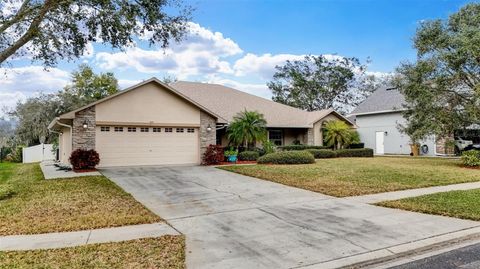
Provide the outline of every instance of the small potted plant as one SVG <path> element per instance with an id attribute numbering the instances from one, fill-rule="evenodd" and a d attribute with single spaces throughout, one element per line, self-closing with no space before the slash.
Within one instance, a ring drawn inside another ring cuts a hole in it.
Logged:
<path id="1" fill-rule="evenodd" d="M 228 162 L 235 162 L 237 161 L 238 151 L 237 149 L 231 148 L 229 150 L 225 150 L 224 152 L 224 156 L 227 158 Z"/>

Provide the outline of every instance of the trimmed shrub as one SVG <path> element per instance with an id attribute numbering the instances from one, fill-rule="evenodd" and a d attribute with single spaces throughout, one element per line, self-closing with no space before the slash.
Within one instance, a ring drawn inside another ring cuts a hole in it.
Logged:
<path id="1" fill-rule="evenodd" d="M 72 165 L 74 170 L 85 170 L 94 169 L 96 165 L 98 165 L 100 161 L 99 155 L 95 150 L 91 150 L 77 149 L 71 153 L 69 160 Z"/>
<path id="2" fill-rule="evenodd" d="M 253 151 L 258 152 L 260 156 L 266 155 L 265 154 L 265 150 L 263 148 L 257 147 L 248 147 L 248 148 L 243 146 L 239 146 L 238 149 L 240 153 L 246 151 Z"/>
<path id="3" fill-rule="evenodd" d="M 332 147 L 327 146 L 323 146 L 305 145 L 288 145 L 279 147 L 278 148 L 284 151 L 297 151 L 309 149 L 332 149 Z"/>
<path id="4" fill-rule="evenodd" d="M 274 144 L 274 143 L 268 140 L 262 143 L 263 149 L 265 153 L 264 154 L 274 153 L 275 152 L 277 147 Z"/>
<path id="5" fill-rule="evenodd" d="M 336 156 L 335 152 L 333 150 L 325 149 L 307 149 L 306 151 L 310 152 L 314 157 L 315 159 L 330 158 L 335 158 Z"/>
<path id="6" fill-rule="evenodd" d="M 207 147 L 202 159 L 202 164 L 206 165 L 210 165 L 217 164 L 224 161 L 224 153 L 223 148 L 219 145 L 212 145 L 212 144 Z"/>
<path id="7" fill-rule="evenodd" d="M 462 153 L 461 160 L 464 166 L 473 167 L 479 167 L 480 165 L 480 151 L 470 150 L 469 151 L 465 151 Z"/>
<path id="8" fill-rule="evenodd" d="M 260 157 L 261 156 L 262 156 L 266 154 L 266 153 L 265 149 L 257 147 L 253 148 L 247 150 L 249 151 L 254 151 L 258 153 Z"/>
<path id="9" fill-rule="evenodd" d="M 306 151 L 281 151 L 283 152 L 278 152 L 267 154 L 259 158 L 257 162 L 261 164 L 307 164 L 314 163 L 315 159 L 313 155 Z"/>
<path id="10" fill-rule="evenodd" d="M 373 149 L 368 148 L 364 148 L 362 149 L 344 149 L 336 150 L 335 152 L 337 157 L 373 157 L 374 153 Z"/>
<path id="11" fill-rule="evenodd" d="M 254 151 L 244 151 L 238 154 L 238 156 L 239 160 L 246 161 L 256 161 L 260 156 L 260 154 L 258 152 Z"/>
<path id="12" fill-rule="evenodd" d="M 364 143 L 353 143 L 355 144 L 350 144 L 348 147 L 348 149 L 357 149 L 364 148 Z"/>

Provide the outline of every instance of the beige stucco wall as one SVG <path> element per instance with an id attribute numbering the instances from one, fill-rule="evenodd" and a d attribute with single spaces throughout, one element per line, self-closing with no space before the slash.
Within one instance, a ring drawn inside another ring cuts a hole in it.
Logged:
<path id="1" fill-rule="evenodd" d="M 68 160 L 71 154 L 71 149 L 72 145 L 71 138 L 71 133 L 69 128 L 65 127 L 61 129 L 62 134 L 59 137 L 59 159 L 61 163 L 68 164 L 70 160 Z"/>
<path id="2" fill-rule="evenodd" d="M 200 109 L 185 100 L 159 85 L 154 83 L 148 83 L 136 89 L 96 105 L 96 117 L 97 125 L 118 123 L 145 124 L 153 125 L 160 124 L 163 126 L 175 126 L 179 125 L 184 126 L 200 126 Z"/>
<path id="3" fill-rule="evenodd" d="M 332 120 L 339 120 L 340 118 L 332 114 L 330 114 L 321 120 L 315 123 L 313 128 L 314 134 L 314 145 L 320 146 L 323 145 L 323 135 L 321 130 L 324 122 Z M 351 125 L 350 123 L 347 124 Z"/>

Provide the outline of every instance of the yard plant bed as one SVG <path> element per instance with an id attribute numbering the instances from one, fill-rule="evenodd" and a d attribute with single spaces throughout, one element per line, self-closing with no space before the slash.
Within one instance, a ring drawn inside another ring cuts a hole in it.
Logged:
<path id="1" fill-rule="evenodd" d="M 103 176 L 87 176 L 75 178 L 51 180 L 45 180 L 38 164 L 18 164 L 0 163 L 0 191 L 8 195 L 0 195 L 0 235 L 30 234 L 82 230 L 88 229 L 159 222 L 163 220 L 147 209 L 119 187 Z"/>
<path id="2" fill-rule="evenodd" d="M 446 216 L 480 221 L 480 189 L 476 189 L 472 190 L 452 191 L 426 195 L 422 196 L 391 201 L 387 201 L 378 203 L 376 204 L 381 206 L 395 208 L 424 213 Z"/>
<path id="3" fill-rule="evenodd" d="M 0 268 L 70 268 L 74 269 L 95 268 L 185 268 L 185 255 L 184 251 L 185 245 L 183 236 L 163 236 L 158 238 L 141 239 L 114 243 L 95 244 L 69 248 L 26 251 L 16 251 L 0 252 Z"/>
<path id="4" fill-rule="evenodd" d="M 295 165 L 260 165 L 220 167 L 222 169 L 279 183 L 339 197 L 362 195 L 400 190 L 469 182 L 480 181 L 480 170 L 466 169 L 459 166 L 459 160 L 453 159 L 430 158 L 394 157 L 375 157 L 373 158 L 348 158 L 318 159 L 315 164 Z"/>

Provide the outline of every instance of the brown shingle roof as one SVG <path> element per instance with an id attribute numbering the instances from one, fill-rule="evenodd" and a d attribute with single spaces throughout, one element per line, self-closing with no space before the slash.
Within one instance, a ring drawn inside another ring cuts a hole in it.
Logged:
<path id="1" fill-rule="evenodd" d="M 312 127 L 313 123 L 333 112 L 331 109 L 309 112 L 282 104 L 263 98 L 221 85 L 195 82 L 178 81 L 169 85 L 186 96 L 200 104 L 229 121 L 239 112 L 244 110 L 255 111 L 262 113 L 267 121 L 268 127 L 292 127 L 301 128 Z"/>

